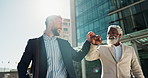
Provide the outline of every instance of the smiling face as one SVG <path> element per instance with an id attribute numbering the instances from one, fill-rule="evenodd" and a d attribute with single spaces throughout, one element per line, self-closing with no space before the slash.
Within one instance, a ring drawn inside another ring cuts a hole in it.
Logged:
<path id="1" fill-rule="evenodd" d="M 60 18 L 56 18 L 53 22 L 53 26 L 51 26 L 51 30 L 54 36 L 59 36 L 62 29 L 62 19 Z"/>
<path id="2" fill-rule="evenodd" d="M 62 29 L 62 18 L 58 16 L 51 16 L 47 18 L 45 23 L 46 25 L 46 33 L 49 32 L 51 32 L 49 33 L 55 36 L 59 36 Z"/>
<path id="3" fill-rule="evenodd" d="M 120 43 L 121 34 L 119 34 L 116 28 L 110 28 L 109 32 L 108 30 L 107 40 L 107 44 L 111 45 L 109 44 L 114 45 L 115 45 L 115 46 L 120 44 L 119 41 Z"/>

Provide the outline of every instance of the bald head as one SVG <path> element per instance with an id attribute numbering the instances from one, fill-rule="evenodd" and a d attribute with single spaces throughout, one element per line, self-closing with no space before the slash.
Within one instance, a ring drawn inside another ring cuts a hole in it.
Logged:
<path id="1" fill-rule="evenodd" d="M 52 22 L 57 19 L 62 19 L 62 17 L 60 16 L 54 15 L 50 15 L 52 16 L 48 16 L 46 19 L 45 23 L 46 27 L 48 26 L 50 22 Z"/>

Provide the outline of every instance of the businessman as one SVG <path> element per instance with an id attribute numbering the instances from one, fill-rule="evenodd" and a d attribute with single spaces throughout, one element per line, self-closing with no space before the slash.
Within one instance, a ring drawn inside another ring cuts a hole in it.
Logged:
<path id="1" fill-rule="evenodd" d="M 29 40 L 22 57 L 17 67 L 18 68 L 18 72 L 19 78 L 28 78 L 27 69 L 31 61 L 32 61 L 32 68 L 33 78 L 77 78 L 75 73 L 73 64 L 72 60 L 79 61 L 81 61 L 88 52 L 90 47 L 90 43 L 86 38 L 86 40 L 82 48 L 79 52 L 76 52 L 71 46 L 67 40 L 64 40 L 58 37 L 60 34 L 62 27 L 62 19 L 60 16 L 52 15 L 48 17 L 47 18 L 45 22 L 46 26 L 46 29 L 44 33 L 41 37 L 32 39 Z"/>
<path id="2" fill-rule="evenodd" d="M 131 78 L 131 73 L 133 73 L 134 77 L 139 78 L 144 78 L 141 68 L 139 64 L 138 59 L 135 52 L 134 48 L 130 46 L 123 45 L 120 40 L 120 39 L 122 35 L 122 28 L 121 30 L 120 26 L 115 25 L 111 25 L 108 27 L 107 36 L 107 45 L 97 45 L 99 44 L 103 41 L 102 40 L 100 36 L 95 36 L 95 33 L 91 32 L 89 32 L 89 34 L 87 36 L 90 42 L 92 42 L 89 53 L 86 56 L 86 60 L 91 61 L 95 60 L 100 59 L 102 64 L 103 70 L 101 78 Z"/>

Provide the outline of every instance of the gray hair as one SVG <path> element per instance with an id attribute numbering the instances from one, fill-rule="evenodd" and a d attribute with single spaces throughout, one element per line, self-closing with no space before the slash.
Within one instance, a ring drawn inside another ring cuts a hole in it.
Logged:
<path id="1" fill-rule="evenodd" d="M 108 28 L 108 33 L 110 29 L 110 28 L 114 28 L 117 29 L 119 35 L 120 33 L 122 36 L 123 33 L 121 27 L 118 25 L 110 25 Z"/>

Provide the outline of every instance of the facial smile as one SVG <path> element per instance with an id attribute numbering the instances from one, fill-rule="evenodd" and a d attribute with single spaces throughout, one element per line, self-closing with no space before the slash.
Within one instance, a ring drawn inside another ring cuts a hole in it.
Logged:
<path id="1" fill-rule="evenodd" d="M 116 37 L 114 36 L 109 36 L 108 39 L 113 40 L 111 39 L 116 39 Z"/>

